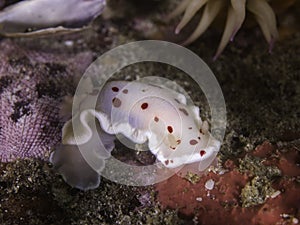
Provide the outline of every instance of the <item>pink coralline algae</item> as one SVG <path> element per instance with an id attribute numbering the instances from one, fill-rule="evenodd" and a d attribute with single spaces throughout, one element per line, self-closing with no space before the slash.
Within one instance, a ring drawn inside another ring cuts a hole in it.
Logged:
<path id="1" fill-rule="evenodd" d="M 9 41 L 1 41 L 0 46 L 1 51 L 0 54 L 1 61 L 0 62 L 0 162 L 7 162 L 21 158 L 36 157 L 46 159 L 48 156 L 52 147 L 60 141 L 60 131 L 62 126 L 62 122 L 59 118 L 59 106 L 61 99 L 64 95 L 72 94 L 74 87 L 73 79 L 76 74 L 80 75 L 82 71 L 88 64 L 84 61 L 79 69 L 76 60 L 84 58 L 90 62 L 91 58 L 89 54 L 83 52 L 80 56 L 68 57 L 58 54 L 53 54 L 31 51 L 24 49 Z"/>
<path id="2" fill-rule="evenodd" d="M 299 165 L 300 159 L 299 148 L 296 143 L 288 146 L 277 146 L 265 141 L 263 144 L 256 147 L 253 152 L 249 153 L 237 162 L 230 159 L 226 161 L 223 165 L 227 172 L 222 175 L 209 172 L 201 177 L 198 182 L 194 184 L 178 176 L 174 176 L 165 181 L 155 185 L 157 192 L 157 198 L 163 208 L 168 208 L 177 209 L 180 215 L 186 218 L 194 218 L 195 224 L 240 224 L 242 220 L 246 224 L 298 224 L 300 217 L 300 197 L 299 193 L 300 189 L 299 181 L 300 171 Z M 268 189 L 270 192 L 264 196 L 264 192 Z M 280 174 L 275 175 L 279 168 Z M 206 184 L 213 182 L 211 186 Z"/>

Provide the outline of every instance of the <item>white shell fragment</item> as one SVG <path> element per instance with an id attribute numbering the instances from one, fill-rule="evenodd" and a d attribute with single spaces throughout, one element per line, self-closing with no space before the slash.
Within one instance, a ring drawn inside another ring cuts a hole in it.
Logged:
<path id="1" fill-rule="evenodd" d="M 212 190 L 214 187 L 215 182 L 211 179 L 207 180 L 209 181 L 206 181 L 205 186 L 206 189 L 208 190 Z"/>
<path id="2" fill-rule="evenodd" d="M 69 0 L 65 1 L 59 0 L 24 0 L 3 9 L 0 13 L 0 34 L 8 36 L 17 36 L 44 35 L 48 33 L 64 33 L 72 31 L 72 30 L 77 31 L 84 26 L 88 24 L 99 15 L 101 14 L 105 6 L 105 0 Z"/>
<path id="3" fill-rule="evenodd" d="M 197 196 L 196 201 L 201 202 L 203 200 L 202 197 L 198 197 Z"/>
<path id="4" fill-rule="evenodd" d="M 95 109 L 81 109 L 73 119 L 67 122 L 63 128 L 63 145 L 67 146 L 86 145 L 88 143 L 89 148 L 85 150 L 91 156 L 88 158 L 93 158 L 109 157 L 110 152 L 114 146 L 113 139 L 108 139 L 115 135 L 120 134 L 136 144 L 148 143 L 148 148 L 166 168 L 176 168 L 188 164 L 197 163 L 197 170 L 200 171 L 207 169 L 215 158 L 220 148 L 220 142 L 212 137 L 208 130 L 208 123 L 201 120 L 198 106 L 188 104 L 185 96 L 172 90 L 148 84 L 137 82 L 113 81 L 106 84 L 100 93 L 98 101 Z M 108 149 L 97 146 L 93 146 L 93 137 L 97 131 L 92 129 L 90 125 L 96 119 L 99 123 L 101 140 Z M 213 182 L 212 180 L 207 183 L 207 189 L 213 188 Z M 52 159 L 60 157 L 55 150 Z M 74 132 L 74 128 L 78 131 L 80 135 L 75 136 Z M 60 148 L 59 155 L 64 151 Z M 60 164 L 67 163 L 60 160 Z M 105 138 L 104 134 L 111 135 Z M 97 172 L 101 173 L 101 169 Z M 100 152 L 109 153 L 104 154 Z"/>
<path id="5" fill-rule="evenodd" d="M 278 190 L 276 191 L 269 197 L 274 198 L 275 198 L 281 194 L 281 192 L 282 191 Z"/>

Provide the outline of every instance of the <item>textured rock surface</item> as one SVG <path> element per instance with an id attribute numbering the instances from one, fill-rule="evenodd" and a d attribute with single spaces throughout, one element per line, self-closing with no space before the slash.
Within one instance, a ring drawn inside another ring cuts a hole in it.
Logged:
<path id="1" fill-rule="evenodd" d="M 35 157 L 46 158 L 51 149 L 60 139 L 60 132 L 62 125 L 58 115 L 61 98 L 66 95 L 71 95 L 74 90 L 74 77 L 83 71 L 83 69 L 72 63 L 63 55 L 32 51 L 22 48 L 15 44 L 9 41 L 1 41 L 0 46 L 1 50 L 0 55 L 1 60 L 0 63 L 0 161 L 5 162 L 14 160 L 18 158 Z M 85 60 L 91 61 L 91 57 L 86 54 L 82 54 L 76 57 L 85 57 Z M 83 64 L 87 66 L 83 59 Z M 75 56 L 73 60 L 77 60 Z"/>

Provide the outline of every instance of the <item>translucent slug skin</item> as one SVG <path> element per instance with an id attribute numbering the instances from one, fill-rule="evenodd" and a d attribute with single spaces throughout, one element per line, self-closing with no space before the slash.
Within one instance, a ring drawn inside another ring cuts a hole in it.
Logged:
<path id="1" fill-rule="evenodd" d="M 206 169 L 213 162 L 220 147 L 220 142 L 213 138 L 208 131 L 208 123 L 202 121 L 199 115 L 199 108 L 193 105 L 188 105 L 185 96 L 181 94 L 168 89 L 138 82 L 113 81 L 106 84 L 100 93 L 97 104 L 95 109 L 84 109 L 80 112 L 64 125 L 63 130 L 63 143 L 51 156 L 50 160 L 68 183 L 75 187 L 85 190 L 97 187 L 100 181 L 99 175 L 105 166 L 105 159 L 109 158 L 111 151 L 114 147 L 115 134 L 121 134 L 133 142 L 140 144 L 147 142 L 149 149 L 164 166 L 171 169 L 187 165 L 194 164 L 194 168 L 200 172 Z M 88 165 L 83 158 L 88 159 L 89 165 Z M 77 131 L 74 135 L 74 127 Z M 83 154 L 78 153 L 80 149 Z"/>

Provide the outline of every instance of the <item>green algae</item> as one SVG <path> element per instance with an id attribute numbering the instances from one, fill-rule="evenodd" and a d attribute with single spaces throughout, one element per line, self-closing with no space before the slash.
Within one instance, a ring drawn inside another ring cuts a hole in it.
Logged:
<path id="1" fill-rule="evenodd" d="M 277 177 L 281 176 L 281 171 L 275 166 L 267 166 L 263 164 L 264 159 L 261 159 L 261 158 L 248 155 L 247 155 L 242 159 L 240 159 L 239 170 L 243 173 L 247 172 L 248 173 L 253 176 L 264 177 L 269 180 L 273 179 Z"/>
<path id="2" fill-rule="evenodd" d="M 201 177 L 196 174 L 193 173 L 188 171 L 185 177 L 183 178 L 185 179 L 192 183 L 193 184 L 195 184 L 199 182 L 201 178 Z"/>
<path id="3" fill-rule="evenodd" d="M 263 204 L 266 200 L 268 198 L 273 194 L 274 194 L 276 190 L 271 187 L 271 183 L 267 178 L 263 177 L 256 176 L 249 182 L 248 182 L 242 190 L 240 195 L 241 199 L 242 207 L 248 207 L 255 206 L 261 204 Z"/>
<path id="4" fill-rule="evenodd" d="M 249 207 L 261 204 L 265 202 L 276 190 L 272 188 L 272 184 L 275 179 L 281 176 L 281 171 L 275 166 L 267 166 L 263 164 L 263 159 L 254 156 L 246 155 L 244 158 L 239 160 L 240 161 L 239 168 L 240 172 L 244 173 L 248 173 L 252 178 L 245 186 L 242 190 L 240 195 L 241 199 L 242 207 Z"/>

